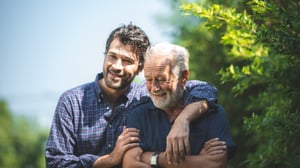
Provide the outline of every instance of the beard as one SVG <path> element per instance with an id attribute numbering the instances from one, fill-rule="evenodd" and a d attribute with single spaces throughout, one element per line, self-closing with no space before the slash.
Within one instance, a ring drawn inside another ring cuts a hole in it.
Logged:
<path id="1" fill-rule="evenodd" d="M 112 89 L 118 90 L 122 90 L 126 88 L 130 85 L 134 78 L 134 76 L 132 77 L 128 75 L 124 74 L 120 75 L 116 73 L 110 71 L 106 71 L 105 73 L 104 71 L 104 79 L 106 86 Z M 113 77 L 116 76 L 118 77 Z"/>
<path id="2" fill-rule="evenodd" d="M 167 92 L 166 96 L 163 96 L 159 97 L 154 95 L 160 95 L 166 92 L 160 91 L 158 92 L 153 94 L 151 93 L 150 95 L 151 99 L 156 107 L 162 109 L 170 109 L 182 104 L 183 95 L 184 91 L 184 89 L 182 89 L 178 84 L 175 91 L 171 91 Z"/>

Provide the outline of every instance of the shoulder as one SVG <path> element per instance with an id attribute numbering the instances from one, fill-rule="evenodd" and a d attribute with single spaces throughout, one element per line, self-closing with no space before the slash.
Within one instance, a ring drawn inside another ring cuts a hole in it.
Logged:
<path id="1" fill-rule="evenodd" d="M 72 99 L 81 99 L 85 96 L 89 96 L 94 93 L 94 91 L 93 86 L 94 82 L 89 82 L 91 83 L 87 83 L 80 85 L 77 86 L 72 88 L 65 91 L 61 94 L 59 99 L 60 101 L 64 101 Z"/>
<path id="2" fill-rule="evenodd" d="M 135 107 L 130 113 L 127 119 L 127 124 L 130 126 L 136 126 L 138 122 L 139 123 L 142 123 L 150 119 L 153 114 L 154 116 L 155 107 L 152 102 L 147 102 L 149 103 L 142 104 Z"/>
<path id="3" fill-rule="evenodd" d="M 131 115 L 143 115 L 148 113 L 148 111 L 156 109 L 155 108 L 155 107 L 152 101 L 149 101 L 143 104 L 141 104 L 135 107 L 130 114 Z"/>
<path id="4" fill-rule="evenodd" d="M 215 90 L 213 91 L 217 92 L 217 88 L 212 84 L 204 81 L 196 80 L 188 80 L 185 86 L 187 90 L 190 90 L 196 87 L 199 89 L 204 89 Z"/>
<path id="5" fill-rule="evenodd" d="M 87 96 L 87 97 L 91 95 L 100 94 L 100 88 L 99 83 L 98 83 L 101 78 L 103 78 L 103 74 L 102 73 L 98 73 L 100 74 L 97 74 L 95 80 L 91 82 L 83 83 L 85 84 L 78 85 L 70 89 L 69 89 L 62 93 L 61 97 L 63 98 L 72 97 L 78 97 Z"/>
<path id="6" fill-rule="evenodd" d="M 148 92 L 144 81 L 139 83 L 135 82 L 131 82 L 130 86 L 129 93 L 133 95 L 142 97 L 143 96 L 148 96 Z"/>
<path id="7" fill-rule="evenodd" d="M 209 83 L 203 81 L 195 80 L 188 80 L 185 86 L 185 103 L 194 102 L 196 98 L 196 102 L 197 101 L 200 99 L 206 99 L 208 102 L 213 103 L 217 102 L 217 88 L 213 85 Z M 190 100 L 191 99 L 193 100 Z"/>

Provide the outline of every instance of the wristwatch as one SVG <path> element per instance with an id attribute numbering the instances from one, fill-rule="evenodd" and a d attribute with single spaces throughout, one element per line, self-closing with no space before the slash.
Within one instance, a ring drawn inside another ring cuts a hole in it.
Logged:
<path id="1" fill-rule="evenodd" d="M 158 165 L 158 159 L 159 153 L 158 152 L 154 152 L 154 154 L 153 152 L 150 158 L 150 165 L 153 167 L 157 167 Z"/>

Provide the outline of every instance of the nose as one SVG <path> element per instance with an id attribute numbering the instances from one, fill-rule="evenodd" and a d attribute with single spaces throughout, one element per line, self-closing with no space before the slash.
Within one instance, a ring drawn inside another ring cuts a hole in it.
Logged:
<path id="1" fill-rule="evenodd" d="M 159 84 L 157 80 L 152 80 L 151 83 L 151 91 L 153 92 L 161 90 L 160 89 L 160 88 Z"/>
<path id="2" fill-rule="evenodd" d="M 112 66 L 116 69 L 121 69 L 123 67 L 122 64 L 122 60 L 121 59 L 117 59 L 117 61 L 116 59 Z"/>

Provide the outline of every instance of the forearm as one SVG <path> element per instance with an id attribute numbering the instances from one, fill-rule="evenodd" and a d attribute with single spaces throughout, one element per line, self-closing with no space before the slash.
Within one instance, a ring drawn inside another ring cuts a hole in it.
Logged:
<path id="1" fill-rule="evenodd" d="M 88 168 L 92 167 L 92 166 L 94 162 L 98 157 L 99 156 L 89 154 L 83 155 L 82 155 L 78 157 L 74 155 L 66 155 L 68 154 L 62 155 L 60 155 L 50 154 L 47 150 L 46 155 L 46 164 L 48 168 L 65 167 L 75 168 L 80 167 Z"/>
<path id="2" fill-rule="evenodd" d="M 93 164 L 92 168 L 107 168 L 117 165 L 116 161 L 115 163 L 113 156 L 112 158 L 110 154 L 106 154 L 108 155 L 105 155 L 98 157 L 94 163 Z"/>
<path id="3" fill-rule="evenodd" d="M 208 107 L 208 102 L 205 100 L 201 100 L 187 105 L 177 118 L 176 121 L 184 121 L 189 122 L 200 117 L 202 115 L 207 111 L 209 106 Z"/>
<path id="4" fill-rule="evenodd" d="M 202 156 L 204 155 L 189 155 L 185 157 L 185 160 L 181 161 L 180 164 L 175 166 L 173 165 L 168 164 L 166 156 L 162 153 L 161 152 L 158 159 L 159 167 L 164 168 L 175 168 L 173 167 L 180 168 L 222 168 L 226 168 L 227 160 L 227 158 L 223 155 L 207 156 L 209 155 Z"/>
<path id="5" fill-rule="evenodd" d="M 151 168 L 149 162 L 144 162 L 142 158 L 143 156 L 143 152 L 141 148 L 139 147 L 135 148 L 134 148 L 127 151 L 124 156 L 123 161 L 122 167 L 125 168 Z"/>

